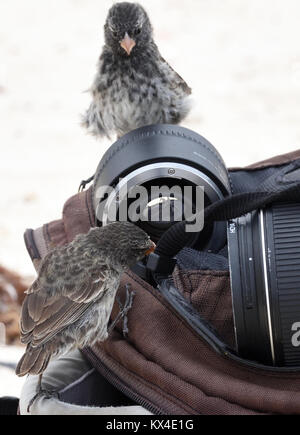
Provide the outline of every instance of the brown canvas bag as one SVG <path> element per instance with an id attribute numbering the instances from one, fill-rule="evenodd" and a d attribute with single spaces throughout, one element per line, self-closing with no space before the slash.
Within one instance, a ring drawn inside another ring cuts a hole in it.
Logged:
<path id="1" fill-rule="evenodd" d="M 131 399 L 155 414 L 182 415 L 233 415 L 288 414 L 300 414 L 300 371 L 251 366 L 245 361 L 234 360 L 229 356 L 221 355 L 212 347 L 180 316 L 157 290 L 131 272 L 123 276 L 119 292 L 122 301 L 125 296 L 125 284 L 130 283 L 136 294 L 133 307 L 129 313 L 129 336 L 125 340 L 118 326 L 110 339 L 91 348 L 84 349 L 83 353 L 101 375 Z M 182 271 L 177 268 L 173 275 L 174 284 L 187 301 L 191 303 L 201 317 L 209 322 L 218 332 L 220 337 L 229 345 L 234 346 L 234 332 L 229 273 L 225 271 Z M 37 268 L 41 259 L 55 246 L 61 246 L 73 240 L 77 234 L 86 233 L 95 223 L 91 189 L 72 197 L 65 205 L 62 219 L 45 225 L 36 231 L 28 230 L 25 234 L 25 242 L 32 260 Z M 300 151 L 251 166 L 247 170 L 254 171 L 269 167 L 283 165 L 300 158 Z M 117 303 L 112 314 L 113 319 L 118 313 Z"/>

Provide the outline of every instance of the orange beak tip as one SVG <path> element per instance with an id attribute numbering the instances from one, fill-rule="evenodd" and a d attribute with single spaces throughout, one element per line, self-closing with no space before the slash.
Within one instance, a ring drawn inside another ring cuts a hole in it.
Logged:
<path id="1" fill-rule="evenodd" d="M 121 41 L 120 42 L 120 46 L 125 50 L 129 57 L 134 46 L 135 48 L 136 42 L 126 34 L 125 38 Z"/>
<path id="2" fill-rule="evenodd" d="M 155 242 L 154 244 L 152 241 L 152 245 L 151 248 L 147 250 L 145 255 L 148 256 L 154 252 L 156 248 Z"/>

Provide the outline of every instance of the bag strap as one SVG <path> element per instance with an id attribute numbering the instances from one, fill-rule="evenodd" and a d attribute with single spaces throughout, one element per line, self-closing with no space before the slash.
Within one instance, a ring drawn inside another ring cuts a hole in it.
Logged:
<path id="1" fill-rule="evenodd" d="M 230 172 L 234 172 L 245 171 L 250 172 L 254 171 L 261 170 L 272 167 L 279 167 L 300 159 L 300 149 L 298 149 L 293 152 L 291 152 L 276 156 L 266 160 L 252 164 L 246 167 L 233 167 L 229 169 Z"/>
<path id="2" fill-rule="evenodd" d="M 258 209 L 263 208 L 273 203 L 280 202 L 300 202 L 300 181 L 293 182 L 287 187 L 280 186 L 277 190 L 257 192 L 251 192 L 233 195 L 215 203 L 206 208 L 204 212 L 204 219 L 206 227 L 217 221 L 227 221 L 241 216 Z M 150 258 L 148 263 L 149 269 L 156 273 L 162 273 L 159 269 L 159 264 L 164 264 L 164 273 L 169 266 L 168 273 L 172 273 L 174 268 L 174 258 L 183 248 L 191 243 L 195 234 L 186 232 L 187 221 L 183 221 L 174 225 L 163 235 L 158 244 L 155 252 L 156 260 L 155 262 Z M 153 267 L 154 262 L 156 266 Z"/>

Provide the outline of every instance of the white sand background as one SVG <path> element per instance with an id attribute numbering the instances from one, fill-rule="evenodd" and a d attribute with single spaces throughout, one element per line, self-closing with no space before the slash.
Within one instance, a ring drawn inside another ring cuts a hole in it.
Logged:
<path id="1" fill-rule="evenodd" d="M 23 243 L 23 233 L 26 228 L 35 228 L 49 221 L 60 218 L 64 202 L 75 193 L 81 180 L 93 174 L 102 155 L 109 145 L 108 141 L 97 141 L 87 136 L 79 125 L 79 116 L 88 106 L 90 99 L 83 91 L 89 87 L 94 77 L 96 63 L 103 44 L 103 25 L 111 0 L 0 0 L 0 176 L 0 263 L 26 275 L 34 273 Z M 213 143 L 230 166 L 243 165 L 300 148 L 300 1 L 296 0 L 146 0 L 142 2 L 150 14 L 155 30 L 155 38 L 162 54 L 185 79 L 194 90 L 195 107 L 184 126 L 194 129 Z"/>
<path id="2" fill-rule="evenodd" d="M 90 85 L 94 76 L 96 63 L 103 44 L 103 24 L 112 0 L 0 0 L 0 183 L 1 189 L 0 212 L 0 263 L 26 274 L 34 273 L 23 244 L 23 233 L 26 228 L 35 228 L 51 220 L 60 218 L 63 204 L 76 191 L 81 180 L 93 174 L 102 155 L 109 145 L 108 141 L 98 141 L 86 135 L 79 125 L 79 114 L 85 111 L 90 101 L 88 94 L 83 93 Z M 194 91 L 195 108 L 184 124 L 202 134 L 218 148 L 228 165 L 243 165 L 300 147 L 300 0 L 148 0 L 143 2 L 151 17 L 155 30 L 155 38 L 163 55 L 187 81 Z"/>

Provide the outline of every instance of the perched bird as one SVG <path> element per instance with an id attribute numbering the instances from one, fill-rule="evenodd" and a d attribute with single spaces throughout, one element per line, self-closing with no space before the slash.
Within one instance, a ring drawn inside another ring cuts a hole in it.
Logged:
<path id="1" fill-rule="evenodd" d="M 140 127 L 155 124 L 178 124 L 186 117 L 191 108 L 190 95 L 192 91 L 186 83 L 171 67 L 162 57 L 153 39 L 153 29 L 146 11 L 137 3 L 122 2 L 114 4 L 109 11 L 104 29 L 105 35 L 105 44 L 99 60 L 96 77 L 90 91 L 92 95 L 92 102 L 82 120 L 82 125 L 87 128 L 88 132 L 97 137 L 107 136 L 109 138 L 114 134 L 120 137 L 127 133 Z"/>
<path id="2" fill-rule="evenodd" d="M 17 376 L 23 376 L 27 374 L 40 375 L 45 371 L 51 357 L 63 354 L 74 348 L 82 348 L 93 345 L 97 341 L 105 341 L 108 336 L 108 324 L 121 277 L 124 272 L 154 250 L 155 246 L 146 233 L 136 226 L 130 223 L 117 222 L 102 228 L 94 228 L 86 235 L 79 235 L 67 246 L 56 248 L 45 257 L 41 264 L 38 277 L 28 291 L 22 308 L 21 323 L 21 342 L 27 345 L 26 351 L 19 363 L 16 370 Z M 133 295 L 128 292 L 126 302 L 117 320 L 126 315 L 132 304 Z M 41 375 L 39 387 L 41 393 Z"/>
<path id="3" fill-rule="evenodd" d="M 83 120 L 83 125 L 95 136 L 109 136 L 114 133 L 121 136 L 133 130 L 146 125 L 162 123 L 177 124 L 185 118 L 190 109 L 190 98 L 191 90 L 185 82 L 169 65 L 160 55 L 158 48 L 153 39 L 153 30 L 148 16 L 143 7 L 136 3 L 121 2 L 114 5 L 109 11 L 105 27 L 105 44 L 99 61 L 97 74 L 91 89 L 93 100 Z"/>

